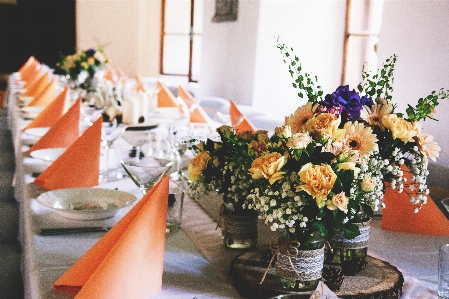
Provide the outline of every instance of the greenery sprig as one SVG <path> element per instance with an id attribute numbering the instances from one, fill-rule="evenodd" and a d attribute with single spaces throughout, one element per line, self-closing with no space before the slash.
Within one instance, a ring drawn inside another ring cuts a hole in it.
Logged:
<path id="1" fill-rule="evenodd" d="M 417 121 L 424 120 L 428 118 L 435 120 L 432 115 L 435 109 L 439 104 L 438 100 L 445 99 L 449 97 L 449 90 L 444 90 L 443 88 L 438 91 L 440 92 L 432 91 L 431 94 L 424 98 L 420 98 L 416 107 L 413 107 L 409 104 L 406 110 L 408 116 L 407 120 L 412 121 Z"/>
<path id="2" fill-rule="evenodd" d="M 317 77 L 303 71 L 301 63 L 299 62 L 299 58 L 295 55 L 293 56 L 289 53 L 294 51 L 293 48 L 289 48 L 284 44 L 280 42 L 279 37 L 277 37 L 277 47 L 281 52 L 283 59 L 284 63 L 288 64 L 290 76 L 294 79 L 292 85 L 294 88 L 299 89 L 298 96 L 303 99 L 305 93 L 308 98 L 308 101 L 314 103 L 318 102 L 322 98 L 323 92 L 320 85 L 318 85 L 318 79 Z"/>

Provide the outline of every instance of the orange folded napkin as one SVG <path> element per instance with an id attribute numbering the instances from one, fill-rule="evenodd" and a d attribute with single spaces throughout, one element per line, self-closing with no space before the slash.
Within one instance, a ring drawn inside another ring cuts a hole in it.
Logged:
<path id="1" fill-rule="evenodd" d="M 210 123 L 211 121 L 210 117 L 208 115 L 202 107 L 198 105 L 193 106 L 194 110 L 190 112 L 190 122 L 195 123 Z"/>
<path id="2" fill-rule="evenodd" d="M 136 91 L 147 92 L 146 85 L 142 78 L 139 74 L 136 74 L 136 80 L 137 84 L 136 87 Z"/>
<path id="3" fill-rule="evenodd" d="M 50 76 L 48 72 L 45 72 L 41 77 L 32 84 L 29 85 L 26 90 L 23 94 L 23 96 L 34 96 L 38 95 L 49 85 L 50 81 Z"/>
<path id="4" fill-rule="evenodd" d="M 386 230 L 430 235 L 449 236 L 449 221 L 443 213 L 429 196 L 426 204 L 416 213 L 414 213 L 412 204 L 410 202 L 410 196 L 404 191 L 399 194 L 397 190 L 393 190 L 387 185 L 384 197 L 385 208 L 382 211 L 382 228 Z M 408 171 L 404 171 L 404 177 L 410 182 L 410 174 Z"/>
<path id="5" fill-rule="evenodd" d="M 255 127 L 251 123 L 246 117 L 243 113 L 241 113 L 234 101 L 231 98 L 230 103 L 230 111 L 231 125 L 236 129 L 237 133 L 239 133 L 243 131 L 250 131 L 254 132 L 256 131 Z"/>
<path id="6" fill-rule="evenodd" d="M 87 187 L 95 186 L 99 184 L 99 174 L 100 152 L 102 122 L 103 118 L 100 116 L 91 127 L 90 127 L 55 161 L 43 172 L 36 178 L 34 182 L 42 185 L 41 187 L 46 190 L 53 190 L 66 188 Z"/>
<path id="7" fill-rule="evenodd" d="M 35 98 L 26 106 L 47 106 L 57 95 L 58 81 L 56 77 L 51 80 L 43 91 L 36 95 L 35 94 Z"/>
<path id="8" fill-rule="evenodd" d="M 34 56 L 30 56 L 27 60 L 20 68 L 18 71 L 21 75 L 27 70 L 25 69 L 28 69 L 35 61 L 36 60 Z"/>
<path id="9" fill-rule="evenodd" d="M 157 83 L 157 88 L 159 89 L 158 96 L 158 107 L 179 107 L 179 103 L 177 102 L 176 98 L 166 85 L 159 81 Z"/>
<path id="10" fill-rule="evenodd" d="M 180 85 L 178 88 L 178 96 L 184 101 L 188 108 L 189 108 L 193 105 L 198 103 L 198 102 L 190 93 L 189 91 L 182 86 Z"/>
<path id="11" fill-rule="evenodd" d="M 140 299 L 145 299 L 161 290 L 166 229 L 166 218 L 168 203 L 169 176 L 167 175 L 158 183 L 108 232 L 85 254 L 54 283 L 53 288 L 60 289 L 82 287 L 75 298 L 80 299 L 94 298 L 99 299 L 121 299 L 125 298 Z"/>
<path id="12" fill-rule="evenodd" d="M 109 68 L 108 71 L 104 74 L 103 78 L 104 76 L 104 79 L 112 82 L 116 81 L 114 79 L 114 74 Z"/>
<path id="13" fill-rule="evenodd" d="M 21 80 L 23 81 L 27 81 L 34 77 L 37 73 L 39 70 L 41 66 L 39 62 L 36 60 L 34 60 L 31 65 L 27 68 L 25 69 L 23 73 L 21 73 Z"/>
<path id="14" fill-rule="evenodd" d="M 78 99 L 74 105 L 55 123 L 51 127 L 47 133 L 43 136 L 28 150 L 28 154 L 35 150 L 47 148 L 68 148 L 79 137 L 80 133 L 80 117 L 81 99 Z"/>
<path id="15" fill-rule="evenodd" d="M 116 73 L 117 75 L 119 80 L 122 81 L 127 79 L 127 75 L 119 68 L 116 69 Z"/>
<path id="16" fill-rule="evenodd" d="M 41 67 L 35 76 L 34 76 L 27 81 L 24 82 L 23 88 L 27 90 L 26 91 L 25 93 L 45 75 L 48 71 Z M 49 78 L 47 82 L 51 81 L 49 80 Z M 30 95 L 32 95 L 31 93 Z"/>
<path id="17" fill-rule="evenodd" d="M 25 127 L 25 129 L 36 127 L 50 127 L 58 121 L 65 113 L 67 111 L 68 99 L 70 87 L 67 86 L 32 122 Z"/>

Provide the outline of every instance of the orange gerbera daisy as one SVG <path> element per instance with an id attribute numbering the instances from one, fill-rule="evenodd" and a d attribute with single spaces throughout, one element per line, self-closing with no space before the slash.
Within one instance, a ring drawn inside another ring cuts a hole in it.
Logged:
<path id="1" fill-rule="evenodd" d="M 309 119 L 313 117 L 315 111 L 318 106 L 319 105 L 314 105 L 310 102 L 307 102 L 307 104 L 303 106 L 297 108 L 297 110 L 293 114 L 286 118 L 286 120 L 285 124 L 290 126 L 293 134 L 306 131 L 305 126 Z"/>

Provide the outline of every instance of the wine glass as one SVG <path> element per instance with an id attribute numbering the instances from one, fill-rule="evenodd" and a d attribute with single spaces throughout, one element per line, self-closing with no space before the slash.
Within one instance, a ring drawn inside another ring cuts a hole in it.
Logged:
<path id="1" fill-rule="evenodd" d="M 169 136 L 168 141 L 170 142 L 171 146 L 174 150 L 176 156 L 177 164 L 177 171 L 171 174 L 171 178 L 176 181 L 180 181 L 183 179 L 187 179 L 186 175 L 182 172 L 182 159 L 190 144 L 191 137 L 192 133 L 191 127 L 190 125 L 180 124 L 173 123 L 169 130 Z"/>
<path id="2" fill-rule="evenodd" d="M 142 157 L 139 153 L 135 153 L 134 157 L 122 158 L 121 160 L 121 164 L 127 173 L 131 178 L 136 185 L 142 190 L 143 194 L 145 194 L 160 180 L 167 174 L 169 173 L 171 169 L 174 164 L 173 160 L 155 157 Z"/>
<path id="3" fill-rule="evenodd" d="M 105 164 L 104 162 L 105 167 L 103 171 L 100 175 L 100 181 L 102 182 L 113 181 L 117 179 L 117 175 L 114 177 L 111 176 L 110 169 L 111 169 L 110 164 L 110 156 L 111 148 L 115 140 L 116 140 L 123 134 L 127 127 L 127 126 L 123 124 L 119 124 L 115 118 L 112 122 L 102 122 L 102 133 L 101 138 L 104 143 L 105 153 Z"/>

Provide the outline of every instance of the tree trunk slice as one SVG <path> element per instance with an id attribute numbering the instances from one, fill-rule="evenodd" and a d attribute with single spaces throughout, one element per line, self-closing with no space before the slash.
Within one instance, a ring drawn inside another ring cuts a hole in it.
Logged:
<path id="1" fill-rule="evenodd" d="M 260 282 L 268 266 L 269 246 L 265 246 L 249 251 L 245 252 L 233 259 L 231 263 L 231 275 L 234 285 L 241 294 L 248 298 L 268 298 L 279 296 L 278 298 L 299 299 L 309 299 L 313 291 L 303 292 L 294 292 L 282 289 L 278 283 L 273 262 L 262 284 Z M 355 276 L 345 276 L 343 283 L 339 291 L 334 292 L 339 298 L 352 299 L 369 299 L 373 298 L 380 299 L 384 298 L 387 299 L 400 298 L 404 281 L 402 273 L 395 267 L 384 261 L 368 256 L 366 259 L 368 263 L 365 269 Z"/>

